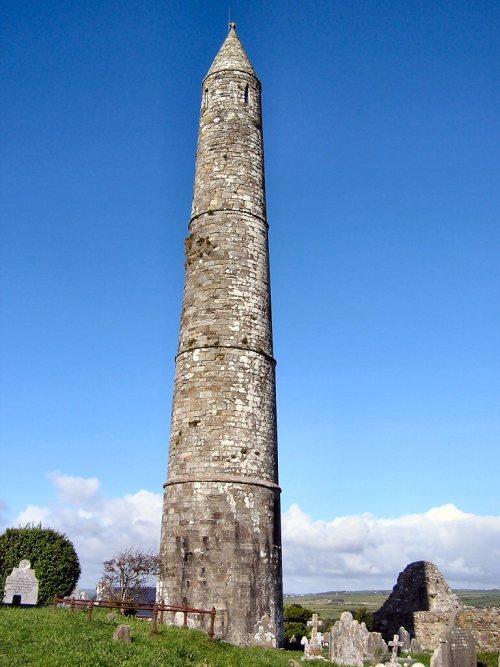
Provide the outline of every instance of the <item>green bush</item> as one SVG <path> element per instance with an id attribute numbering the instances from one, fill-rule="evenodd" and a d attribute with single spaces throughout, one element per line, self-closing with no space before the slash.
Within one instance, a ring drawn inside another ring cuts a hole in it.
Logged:
<path id="1" fill-rule="evenodd" d="M 77 584 L 81 571 L 78 557 L 71 541 L 63 534 L 49 528 L 44 528 L 40 525 L 21 528 L 8 528 L 0 537 L 0 590 L 2 597 L 6 578 L 23 558 L 29 560 L 39 582 L 38 599 L 38 605 L 50 604 L 55 596 L 62 597 L 69 595 Z"/>
<path id="2" fill-rule="evenodd" d="M 365 622 L 366 627 L 369 631 L 373 631 L 374 627 L 373 618 L 373 614 L 365 607 L 361 607 L 351 612 L 353 616 L 354 620 L 356 620 L 360 623 Z"/>
<path id="3" fill-rule="evenodd" d="M 285 648 L 296 648 L 296 646 L 291 645 L 290 640 L 294 634 L 299 643 L 303 636 L 310 637 L 310 627 L 306 624 L 311 618 L 313 613 L 311 609 L 306 608 L 299 604 L 293 604 L 284 606 L 284 626 Z"/>

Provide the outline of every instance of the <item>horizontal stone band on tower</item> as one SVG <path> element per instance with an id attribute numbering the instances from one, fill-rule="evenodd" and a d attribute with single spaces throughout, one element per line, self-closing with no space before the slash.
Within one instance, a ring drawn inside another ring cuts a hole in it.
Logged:
<path id="1" fill-rule="evenodd" d="M 175 358 L 177 359 L 179 356 L 191 351 L 199 349 L 206 349 L 211 348 L 219 350 L 222 349 L 228 349 L 244 351 L 251 351 L 262 356 L 275 366 L 278 364 L 275 358 L 271 356 L 260 350 L 251 350 L 248 348 L 238 346 L 224 345 L 204 345 L 181 350 L 177 354 Z"/>
<path id="2" fill-rule="evenodd" d="M 181 476 L 170 479 L 164 483 L 164 487 L 175 484 L 180 484 L 188 482 L 232 482 L 240 484 L 247 484 L 266 487 L 281 492 L 281 488 L 273 482 L 257 478 L 231 475 L 216 475 L 214 476 L 201 476 L 195 477 Z"/>
<path id="3" fill-rule="evenodd" d="M 250 212 L 243 209 L 231 208 L 219 208 L 217 209 L 211 209 L 197 213 L 196 215 L 192 216 L 188 224 L 188 228 L 193 221 L 199 218 L 204 215 L 212 215 L 219 212 L 238 212 L 247 214 L 252 215 L 263 223 L 268 228 L 269 226 L 266 219 L 256 214 Z"/>

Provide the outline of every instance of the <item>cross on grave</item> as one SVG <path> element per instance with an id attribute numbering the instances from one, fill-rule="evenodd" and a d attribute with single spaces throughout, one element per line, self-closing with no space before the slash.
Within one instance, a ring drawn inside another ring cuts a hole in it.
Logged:
<path id="1" fill-rule="evenodd" d="M 309 643 L 304 645 L 304 659 L 307 660 L 314 659 L 318 656 L 322 656 L 322 644 L 320 635 L 318 635 L 318 627 L 322 625 L 322 621 L 319 618 L 318 614 L 315 613 L 307 624 L 311 629 L 311 635 Z"/>
<path id="2" fill-rule="evenodd" d="M 316 613 L 314 613 L 311 620 L 307 621 L 307 625 L 311 627 L 311 641 L 317 639 L 318 629 L 323 623 L 323 621 L 319 620 L 319 615 Z"/>
<path id="3" fill-rule="evenodd" d="M 393 640 L 388 642 L 388 646 L 392 647 L 392 651 L 391 660 L 393 662 L 397 662 L 397 660 L 398 648 L 403 646 L 403 642 L 399 642 L 399 636 L 400 635 L 396 634 L 393 636 Z"/>

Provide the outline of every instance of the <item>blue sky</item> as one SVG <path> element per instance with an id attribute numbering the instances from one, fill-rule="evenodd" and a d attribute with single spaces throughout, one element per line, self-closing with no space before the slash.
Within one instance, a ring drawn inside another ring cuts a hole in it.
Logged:
<path id="1" fill-rule="evenodd" d="M 293 0 L 289 2 L 231 2 L 231 18 L 263 84 L 265 141 L 275 346 L 277 361 L 280 471 L 285 517 L 285 589 L 301 590 L 390 586 L 409 559 L 433 559 L 455 584 L 498 585 L 498 571 L 481 558 L 485 549 L 500 557 L 499 286 L 500 6 L 495 2 L 457 0 L 438 2 Z M 115 539 L 158 542 L 159 495 L 165 480 L 173 374 L 183 286 L 183 245 L 191 204 L 201 82 L 227 33 L 228 3 L 192 1 L 90 1 L 6 2 L 2 24 L 1 215 L 0 433 L 2 450 L 0 527 L 40 518 L 62 528 L 77 542 L 91 579 L 107 554 L 102 531 L 127 507 L 143 528 L 127 535 L 125 523 Z M 297 541 L 311 529 L 311 541 L 344 530 L 355 543 L 335 571 L 317 561 L 324 578 L 305 574 Z M 396 546 L 407 517 L 415 517 L 424 532 L 418 545 L 408 538 L 395 561 L 365 551 L 367 523 L 396 522 L 388 541 Z M 433 539 L 445 525 L 461 526 L 464 520 L 478 540 L 477 553 L 451 536 L 445 544 Z M 89 556 L 89 539 L 102 540 Z"/>

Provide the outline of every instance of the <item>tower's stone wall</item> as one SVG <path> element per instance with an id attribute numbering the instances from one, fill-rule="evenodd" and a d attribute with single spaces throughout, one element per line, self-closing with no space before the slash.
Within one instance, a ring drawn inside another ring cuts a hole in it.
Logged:
<path id="1" fill-rule="evenodd" d="M 269 272 L 268 235 L 265 199 L 261 106 L 261 86 L 233 28 L 203 82 L 193 206 L 186 246 L 186 276 L 175 377 L 168 472 L 165 492 L 161 548 L 165 570 L 159 580 L 158 595 L 167 602 L 202 608 L 217 607 L 217 634 L 239 644 L 250 643 L 255 622 L 268 612 L 281 635 L 282 629 L 281 544 L 275 391 L 275 362 L 273 356 Z"/>

